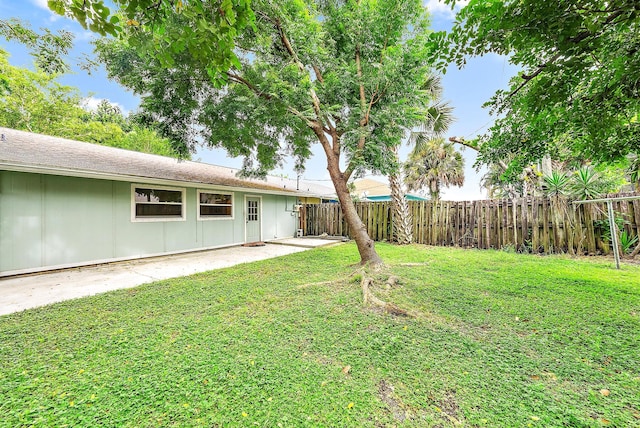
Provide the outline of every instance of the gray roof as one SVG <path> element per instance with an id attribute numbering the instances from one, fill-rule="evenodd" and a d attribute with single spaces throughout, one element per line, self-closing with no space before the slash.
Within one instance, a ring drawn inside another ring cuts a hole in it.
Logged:
<path id="1" fill-rule="evenodd" d="M 0 127 L 0 169 L 38 172 L 61 175 L 102 178 L 119 180 L 172 181 L 187 184 L 198 184 L 262 190 L 271 193 L 290 194 L 300 196 L 318 196 L 329 197 L 335 193 L 332 188 L 301 180 L 298 184 L 295 179 L 268 176 L 266 180 L 238 178 L 237 169 L 137 152 L 55 137 L 21 131 Z"/>

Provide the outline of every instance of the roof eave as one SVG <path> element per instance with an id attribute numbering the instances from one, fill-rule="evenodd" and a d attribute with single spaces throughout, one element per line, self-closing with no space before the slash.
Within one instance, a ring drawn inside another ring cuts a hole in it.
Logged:
<path id="1" fill-rule="evenodd" d="M 239 191 L 247 193 L 258 192 L 265 194 L 270 194 L 303 197 L 313 197 L 322 198 L 327 196 L 317 194 L 286 190 L 268 189 L 257 187 L 253 187 L 231 186 L 223 184 L 210 183 L 176 180 L 172 180 L 150 177 L 105 173 L 97 171 L 92 171 L 24 164 L 5 162 L 0 161 L 0 169 L 17 172 L 33 173 L 62 176 L 128 182 L 135 182 L 143 184 L 148 184 L 178 186 L 194 188 L 222 188 L 233 191 Z"/>

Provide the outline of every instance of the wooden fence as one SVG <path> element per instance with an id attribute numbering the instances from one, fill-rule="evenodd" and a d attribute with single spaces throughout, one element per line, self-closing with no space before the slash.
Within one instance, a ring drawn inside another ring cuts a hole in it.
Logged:
<path id="1" fill-rule="evenodd" d="M 606 204 L 575 205 L 565 199 L 551 198 L 535 198 L 533 199 L 510 200 L 450 201 L 409 201 L 409 207 L 411 212 L 415 242 L 428 245 L 488 248 L 512 248 L 518 251 L 546 253 L 595 254 L 609 252 L 607 212 Z M 301 210 L 300 225 L 305 235 L 327 235 L 349 236 L 349 230 L 338 204 L 304 205 Z M 393 233 L 393 220 L 390 202 L 356 202 L 357 211 L 367 228 L 370 237 L 377 241 L 389 240 Z M 630 236 L 640 236 L 640 200 L 614 201 L 615 216 L 624 222 L 624 228 Z M 640 196 L 632 193 L 624 196 Z"/>

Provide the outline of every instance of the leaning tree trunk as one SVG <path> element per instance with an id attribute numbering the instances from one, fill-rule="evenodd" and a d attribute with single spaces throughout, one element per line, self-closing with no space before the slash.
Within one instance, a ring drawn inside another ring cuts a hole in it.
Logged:
<path id="1" fill-rule="evenodd" d="M 335 156 L 328 154 L 328 170 L 336 191 L 345 220 L 349 227 L 349 234 L 351 238 L 355 240 L 361 259 L 360 264 L 382 265 L 382 260 L 375 250 L 375 243 L 369 236 L 365 225 L 359 217 L 347 186 L 347 180 L 344 174 L 340 171 L 338 160 Z"/>
<path id="2" fill-rule="evenodd" d="M 389 174 L 389 181 L 391 192 L 391 196 L 393 215 L 393 232 L 392 236 L 395 243 L 402 245 L 410 244 L 413 240 L 413 234 L 411 217 L 403 189 L 400 175 L 396 174 Z"/>

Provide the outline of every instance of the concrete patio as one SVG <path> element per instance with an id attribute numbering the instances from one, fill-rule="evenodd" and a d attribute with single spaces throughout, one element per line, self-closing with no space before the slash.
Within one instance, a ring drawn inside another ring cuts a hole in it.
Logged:
<path id="1" fill-rule="evenodd" d="M 248 247 L 237 246 L 218 249 L 143 259 L 81 267 L 5 278 L 0 278 L 0 316 L 61 301 L 88 296 L 114 290 L 133 287 L 158 280 L 173 278 L 291 254 L 322 246 L 332 245 L 341 242 L 334 239 L 297 238 L 283 239 L 269 242 L 262 246 Z"/>

